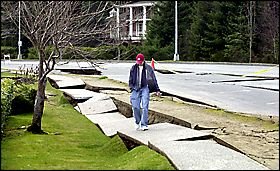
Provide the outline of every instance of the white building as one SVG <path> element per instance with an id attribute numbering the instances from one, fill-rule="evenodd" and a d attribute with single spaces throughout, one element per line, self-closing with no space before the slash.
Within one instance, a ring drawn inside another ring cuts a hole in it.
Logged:
<path id="1" fill-rule="evenodd" d="M 122 5 L 116 5 L 114 9 L 110 12 L 110 38 L 121 41 L 135 42 L 139 42 L 142 40 L 140 39 L 145 39 L 147 24 L 150 21 L 153 14 L 153 7 L 155 2 L 153 1 L 139 1 L 137 2 L 133 2 Z"/>

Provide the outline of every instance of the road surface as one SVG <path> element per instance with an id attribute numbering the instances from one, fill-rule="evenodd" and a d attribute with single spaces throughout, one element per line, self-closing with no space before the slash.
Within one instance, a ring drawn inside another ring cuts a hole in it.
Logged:
<path id="1" fill-rule="evenodd" d="M 161 91 L 186 99 L 187 99 L 233 112 L 237 112 L 265 116 L 274 116 L 279 117 L 279 66 L 254 64 L 238 64 L 216 63 L 170 63 L 156 62 L 155 64 L 157 80 Z M 129 71 L 134 62 L 108 62 L 100 63 L 100 70 L 104 76 L 116 80 L 128 83 Z M 1 61 L 1 69 L 14 69 L 35 67 L 39 63 L 35 61 Z M 55 69 L 66 68 L 84 68 L 91 67 L 89 63 L 85 62 L 70 62 L 64 65 L 59 64 L 55 66 Z"/>

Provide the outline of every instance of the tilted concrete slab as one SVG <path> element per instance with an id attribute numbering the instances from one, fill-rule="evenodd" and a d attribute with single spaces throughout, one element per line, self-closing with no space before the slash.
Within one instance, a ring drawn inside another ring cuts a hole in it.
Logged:
<path id="1" fill-rule="evenodd" d="M 123 119 L 110 122 L 99 122 L 99 126 L 105 135 L 110 136 L 116 135 L 117 133 L 117 131 L 124 130 L 134 130 L 136 131 L 134 127 L 134 118 L 132 117 L 130 118 L 125 118 Z"/>
<path id="2" fill-rule="evenodd" d="M 112 122 L 121 120 L 126 119 L 126 117 L 120 113 L 118 112 L 114 112 L 110 113 L 105 113 L 93 115 L 85 115 L 89 120 L 96 124 L 100 124 L 108 122 Z"/>
<path id="3" fill-rule="evenodd" d="M 108 98 L 104 95 L 100 94 L 99 96 L 94 96 L 86 101 L 82 103 L 79 103 L 77 104 L 82 114 L 87 115 L 91 114 L 95 114 L 104 113 L 117 110 L 117 108 L 112 99 L 108 97 Z"/>
<path id="4" fill-rule="evenodd" d="M 70 77 L 66 76 L 56 75 L 49 75 L 48 78 L 54 83 L 56 88 L 62 88 L 78 86 L 85 86 L 85 82 L 81 79 L 77 77 L 77 78 Z"/>
<path id="5" fill-rule="evenodd" d="M 159 141 L 153 143 L 149 142 L 149 147 L 156 150 L 165 155 L 169 158 L 178 170 L 268 170 L 268 168 L 259 163 L 245 155 L 226 147 L 219 144 L 213 140 L 198 140 L 194 141 L 165 141 L 164 143 Z"/>
<path id="6" fill-rule="evenodd" d="M 205 138 L 209 137 L 210 139 L 211 135 L 208 133 L 206 133 L 182 126 L 169 123 L 156 123 L 158 124 L 154 124 L 148 125 L 149 129 L 150 130 L 144 131 L 135 131 L 135 129 L 127 129 L 118 131 L 119 133 L 128 138 L 132 140 L 136 140 L 139 144 L 139 142 L 143 144 L 148 145 L 149 140 L 150 142 L 159 141 L 163 143 L 166 141 L 174 140 L 187 139 L 192 139 L 200 137 L 201 138 Z"/>
<path id="7" fill-rule="evenodd" d="M 61 81 L 69 78 L 69 77 L 61 75 L 58 75 L 50 74 L 48 75 L 47 76 L 47 77 L 55 81 Z"/>
<path id="8" fill-rule="evenodd" d="M 60 88 L 72 87 L 77 86 L 85 86 L 85 83 L 80 79 L 73 79 L 69 80 L 57 81 L 56 83 L 59 89 Z"/>
<path id="9" fill-rule="evenodd" d="M 110 99 L 110 96 L 106 95 L 108 94 L 100 93 L 96 93 L 95 91 L 95 95 L 88 100 L 87 99 L 88 102 L 92 101 L 92 102 L 101 100 L 105 100 Z"/>
<path id="10" fill-rule="evenodd" d="M 67 95 L 74 99 L 75 100 L 86 100 L 90 98 L 99 94 L 100 93 L 98 93 L 91 91 L 83 89 L 59 89 L 62 91 Z"/>

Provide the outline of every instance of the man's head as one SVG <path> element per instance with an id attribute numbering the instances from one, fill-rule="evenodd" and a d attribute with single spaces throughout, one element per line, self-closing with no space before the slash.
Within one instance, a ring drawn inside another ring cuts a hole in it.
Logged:
<path id="1" fill-rule="evenodd" d="M 136 56 L 136 63 L 140 65 L 142 65 L 144 61 L 144 55 L 140 53 Z"/>

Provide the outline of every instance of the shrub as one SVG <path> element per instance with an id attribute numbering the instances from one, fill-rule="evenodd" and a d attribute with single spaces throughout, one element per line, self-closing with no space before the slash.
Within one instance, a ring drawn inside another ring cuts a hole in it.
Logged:
<path id="1" fill-rule="evenodd" d="M 3 128 L 5 124 L 6 117 L 11 113 L 11 106 L 12 100 L 14 97 L 14 91 L 13 93 L 14 88 L 14 84 L 15 82 L 11 79 L 5 79 L 1 80 L 1 136 L 2 138 Z"/>
<path id="2" fill-rule="evenodd" d="M 1 54 L 4 54 L 2 55 L 4 56 L 1 55 L 1 58 L 4 57 L 5 54 L 10 54 L 11 58 L 16 58 L 17 56 L 17 52 L 18 54 L 17 49 L 16 47 L 6 46 L 1 46 Z"/>
<path id="3" fill-rule="evenodd" d="M 33 47 L 31 48 L 29 48 L 28 51 L 28 57 L 26 58 L 31 59 L 38 59 L 39 57 L 38 58 L 38 53 L 36 49 Z"/>
<path id="4" fill-rule="evenodd" d="M 117 55 L 117 48 L 116 46 L 112 46 L 102 45 L 104 46 L 94 47 L 78 47 L 78 51 L 75 51 L 68 47 L 62 51 L 62 58 L 65 59 L 84 59 L 85 56 L 88 59 L 105 59 L 103 60 L 114 59 Z M 38 51 L 33 47 L 28 49 L 28 59 L 38 59 Z M 52 46 L 48 46 L 46 49 L 46 54 L 48 57 L 53 49 L 53 47 Z"/>
<path id="5" fill-rule="evenodd" d="M 135 60 L 136 55 L 141 52 L 143 52 L 136 46 L 138 45 L 126 45 L 128 46 L 121 45 L 120 47 L 121 55 L 121 59 L 130 60 Z"/>
<path id="6" fill-rule="evenodd" d="M 117 56 L 117 47 L 112 46 L 108 46 L 104 45 L 105 46 L 101 46 L 94 48 L 92 48 L 88 49 L 92 55 L 94 57 L 92 58 L 99 59 L 106 59 L 104 60 L 112 59 Z"/>
<path id="7" fill-rule="evenodd" d="M 22 114 L 22 113 L 31 112 L 33 111 L 34 107 L 35 100 L 37 91 L 34 89 L 29 85 L 24 84 L 20 84 L 15 90 L 14 99 L 12 100 L 11 115 Z"/>
<path id="8" fill-rule="evenodd" d="M 166 46 L 158 49 L 155 54 L 150 54 L 152 58 L 153 57 L 154 59 L 163 60 L 169 60 L 171 59 L 172 61 L 174 53 L 173 51 L 172 53 L 173 47 L 169 45 L 170 46 Z"/>
<path id="9" fill-rule="evenodd" d="M 6 119 L 8 115 L 25 113 L 26 112 L 32 112 L 33 110 L 36 94 L 36 90 L 32 88 L 32 85 L 28 85 L 23 83 L 15 83 L 17 82 L 11 79 L 6 78 L 1 80 L 1 133 L 3 133 L 3 129 L 5 124 Z"/>
<path id="10" fill-rule="evenodd" d="M 160 48 L 154 45 L 145 45 L 138 47 L 138 51 L 144 54 L 145 56 L 145 60 L 151 60 L 153 57 L 156 60 L 168 60 L 173 59 L 173 51 L 172 53 L 173 47 L 171 45 L 163 47 Z"/>
<path id="11" fill-rule="evenodd" d="M 32 47 L 30 48 L 28 48 L 28 53 L 27 58 L 30 59 L 39 59 L 38 54 L 38 50 L 36 48 Z M 55 47 L 49 46 L 47 46 L 46 49 L 46 55 L 49 56 L 54 48 Z"/>

